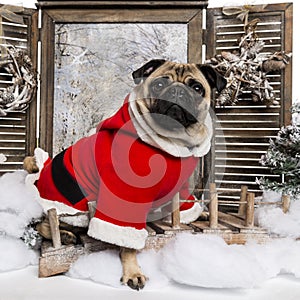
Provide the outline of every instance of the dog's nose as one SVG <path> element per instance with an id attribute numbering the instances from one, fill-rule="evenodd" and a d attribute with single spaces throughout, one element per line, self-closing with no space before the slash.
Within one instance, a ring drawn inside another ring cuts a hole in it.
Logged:
<path id="1" fill-rule="evenodd" d="M 182 87 L 178 86 L 174 86 L 169 89 L 169 95 L 173 98 L 182 98 L 186 96 L 186 92 Z"/>

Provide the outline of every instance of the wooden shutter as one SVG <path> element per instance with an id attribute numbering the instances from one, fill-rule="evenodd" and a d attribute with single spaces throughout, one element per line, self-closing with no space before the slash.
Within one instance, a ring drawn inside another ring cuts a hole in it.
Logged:
<path id="1" fill-rule="evenodd" d="M 216 118 L 214 124 L 215 135 L 211 152 L 206 158 L 205 169 L 205 177 L 218 184 L 219 199 L 228 200 L 239 199 L 241 185 L 247 185 L 249 189 L 257 195 L 262 193 L 254 180 L 263 176 L 274 177 L 281 181 L 280 176 L 271 174 L 268 169 L 260 165 L 259 160 L 266 151 L 269 144 L 269 139 L 275 136 L 281 126 L 290 123 L 289 108 L 292 100 L 291 93 L 292 88 L 291 73 L 292 68 L 290 63 L 285 70 L 278 74 L 268 75 L 274 90 L 279 105 L 269 107 L 255 104 L 247 97 L 240 99 L 236 106 L 214 107 Z M 292 4 L 288 4 L 269 5 L 260 11 L 249 13 L 249 21 L 255 18 L 261 19 L 256 30 L 258 37 L 266 43 L 262 52 L 291 51 L 292 43 Z M 232 51 L 238 49 L 237 41 L 244 32 L 244 23 L 234 16 L 226 16 L 222 13 L 222 9 L 209 9 L 207 13 L 207 31 L 206 35 L 207 53 L 207 60 L 222 51 Z"/>
<path id="2" fill-rule="evenodd" d="M 6 162 L 0 164 L 0 175 L 6 172 L 10 172 L 18 169 L 22 169 L 22 162 L 25 156 L 33 152 L 33 150 L 36 144 L 36 99 L 34 98 L 29 107 L 25 112 L 11 112 L 5 116 L 0 116 L 0 153 L 4 154 L 7 158 Z M 18 48 L 25 49 L 30 56 L 34 66 L 36 69 L 37 61 L 36 55 L 37 47 L 37 14 L 36 10 L 30 9 L 24 9 L 24 11 L 19 14 L 23 16 L 24 24 L 20 24 L 12 23 L 2 18 L 3 33 L 2 42 L 8 45 L 12 45 Z M 0 89 L 4 89 L 11 85 L 12 77 L 7 74 L 4 69 L 0 69 Z"/>

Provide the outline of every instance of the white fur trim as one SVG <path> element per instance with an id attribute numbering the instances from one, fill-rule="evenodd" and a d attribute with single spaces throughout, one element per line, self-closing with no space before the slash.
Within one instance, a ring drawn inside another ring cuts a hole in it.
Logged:
<path id="1" fill-rule="evenodd" d="M 192 222 L 193 222 L 198 219 L 198 218 L 201 214 L 203 212 L 203 208 L 201 207 L 199 203 L 195 203 L 192 208 L 185 210 L 180 212 L 180 222 L 183 224 L 188 224 Z"/>
<path id="2" fill-rule="evenodd" d="M 41 171 L 42 167 L 43 168 L 45 161 L 49 158 L 49 154 L 42 149 L 40 148 L 36 148 L 34 151 L 34 156 L 36 160 L 37 165 Z"/>
<path id="3" fill-rule="evenodd" d="M 88 212 L 85 212 L 81 211 L 69 206 L 57 201 L 49 200 L 38 197 L 40 198 L 36 200 L 41 204 L 46 214 L 49 209 L 54 208 L 57 210 L 57 214 L 60 215 L 69 215 L 67 216 L 60 217 L 60 220 L 73 226 L 84 227 L 88 227 L 89 221 Z"/>
<path id="4" fill-rule="evenodd" d="M 139 230 L 132 227 L 128 227 L 120 226 L 110 223 L 94 217 L 91 219 L 88 232 L 88 235 L 96 239 L 113 244 L 120 246 L 139 250 L 144 248 L 146 240 L 148 236 L 148 232 L 144 229 Z"/>
<path id="5" fill-rule="evenodd" d="M 76 215 L 72 215 L 63 217 L 59 217 L 59 218 L 61 221 L 66 223 L 72 226 L 87 228 L 89 224 L 89 218 L 88 213 L 80 212 L 80 213 Z"/>
<path id="6" fill-rule="evenodd" d="M 174 132 L 169 130 L 164 129 L 156 125 L 151 116 L 147 108 L 143 108 L 141 103 L 138 108 L 135 92 L 132 92 L 129 97 L 129 114 L 139 137 L 146 143 L 162 150 L 176 157 L 190 157 L 188 156 L 202 157 L 209 152 L 211 144 L 211 140 L 213 133 L 211 116 L 208 112 L 205 119 L 202 124 L 198 123 L 194 124 L 193 134 L 182 127 Z M 144 110 L 142 113 L 139 111 Z"/>
<path id="7" fill-rule="evenodd" d="M 183 211 L 180 211 L 180 223 L 184 224 L 188 224 L 197 220 L 203 211 L 203 210 L 202 206 L 198 203 L 195 203 L 191 208 Z M 172 222 L 171 218 L 171 214 L 169 214 L 162 219 L 163 221 L 164 222 L 169 224 Z"/>

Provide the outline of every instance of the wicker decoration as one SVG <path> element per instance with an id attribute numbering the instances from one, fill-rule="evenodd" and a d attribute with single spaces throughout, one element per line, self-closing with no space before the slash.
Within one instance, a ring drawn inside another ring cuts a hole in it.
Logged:
<path id="1" fill-rule="evenodd" d="M 36 90 L 36 73 L 33 69 L 31 60 L 24 50 L 15 48 L 11 46 L 5 46 L 6 51 L 3 51 L 0 61 L 0 67 L 1 73 L 6 72 L 8 76 L 12 76 L 12 84 L 3 90 L 0 91 L 0 116 L 6 116 L 10 112 L 20 111 L 24 111 L 28 108 L 31 101 Z"/>

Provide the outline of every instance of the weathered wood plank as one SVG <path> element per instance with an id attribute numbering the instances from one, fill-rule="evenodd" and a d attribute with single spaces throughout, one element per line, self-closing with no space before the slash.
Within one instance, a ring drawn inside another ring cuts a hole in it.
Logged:
<path id="1" fill-rule="evenodd" d="M 218 227 L 218 197 L 215 183 L 210 183 L 209 190 L 210 188 L 210 194 L 209 213 L 209 225 L 211 229 L 217 229 Z"/>
<path id="2" fill-rule="evenodd" d="M 171 216 L 172 222 L 172 228 L 175 229 L 180 229 L 180 208 L 179 197 L 179 193 L 176 193 L 172 200 L 172 212 Z"/>
<path id="3" fill-rule="evenodd" d="M 40 112 L 41 117 L 40 120 L 40 137 L 39 144 L 41 148 L 48 152 L 50 157 L 52 157 L 53 147 L 53 107 L 54 103 L 53 99 L 54 95 L 54 52 L 55 30 L 55 23 L 51 17 L 45 12 L 43 12 L 42 17 L 43 26 L 41 29 L 41 41 L 43 46 L 41 56 L 41 73 L 40 78 L 41 82 L 40 95 L 41 99 Z"/>
<path id="4" fill-rule="evenodd" d="M 176 233 L 176 232 L 185 231 L 193 231 L 193 229 L 187 225 L 183 224 L 180 224 L 179 228 L 177 229 L 172 228 L 172 225 L 162 221 L 155 221 L 157 222 L 153 222 L 149 223 L 149 226 L 154 229 L 157 233 L 158 234 L 172 235 Z"/>
<path id="5" fill-rule="evenodd" d="M 229 226 L 231 229 L 236 231 L 241 229 L 245 229 L 245 222 L 242 220 L 233 216 L 219 211 L 218 214 L 220 224 L 221 223 L 225 225 L 225 226 Z"/>
<path id="6" fill-rule="evenodd" d="M 250 241 L 254 241 L 260 244 L 265 243 L 271 240 L 271 239 L 267 234 L 261 233 L 239 233 L 235 234 L 234 233 L 230 234 L 226 234 L 222 235 L 222 237 L 228 245 L 229 244 L 245 244 L 245 243 Z"/>
<path id="7" fill-rule="evenodd" d="M 240 201 L 241 202 L 239 205 L 238 215 L 241 216 L 245 216 L 246 214 L 246 204 L 243 202 L 246 202 L 247 198 L 247 195 L 248 187 L 244 185 L 241 186 Z"/>
<path id="8" fill-rule="evenodd" d="M 224 225 L 229 227 L 233 231 L 242 233 L 247 234 L 256 234 L 254 233 L 261 234 L 267 234 L 268 232 L 266 229 L 255 226 L 249 228 L 245 226 L 245 220 L 241 218 L 236 217 L 230 214 L 222 213 L 224 212 L 219 212 L 219 222 Z"/>
<path id="9" fill-rule="evenodd" d="M 188 22 L 188 33 L 189 31 L 188 38 L 188 61 L 191 63 L 201 63 L 202 61 L 202 47 L 201 45 L 203 44 L 202 37 L 203 37 L 202 32 L 202 10 L 198 10 L 200 11 Z"/>
<path id="10" fill-rule="evenodd" d="M 210 233 L 222 232 L 223 233 L 225 232 L 230 233 L 232 232 L 229 228 L 221 224 L 218 224 L 217 228 L 212 229 L 209 225 L 209 221 L 197 221 L 193 222 L 189 225 L 196 231 L 194 232 Z"/>
<path id="11" fill-rule="evenodd" d="M 122 22 L 139 23 L 187 23 L 196 15 L 199 10 L 197 9 L 163 9 L 159 8 L 145 9 L 141 8 L 135 9 L 104 9 L 86 8 L 83 10 L 70 7 L 66 10 L 62 9 L 46 9 L 47 13 L 55 22 L 62 23 L 97 23 L 101 22 L 106 23 L 118 23 Z"/>
<path id="12" fill-rule="evenodd" d="M 253 228 L 254 226 L 254 214 L 255 194 L 253 193 L 247 193 L 247 198 L 246 196 L 247 202 L 246 211 L 245 222 L 245 226 L 248 228 Z"/>
<path id="13" fill-rule="evenodd" d="M 64 246 L 58 249 L 54 249 L 49 241 L 44 241 L 42 245 L 41 254 L 39 261 L 39 277 L 41 278 L 59 274 L 64 273 L 68 271 L 72 263 L 76 261 L 80 255 L 84 254 L 84 249 L 80 246 L 76 246 L 72 245 Z"/>
<path id="14" fill-rule="evenodd" d="M 61 247 L 61 240 L 59 228 L 59 222 L 57 212 L 55 208 L 54 208 L 47 210 L 49 221 L 51 234 L 53 245 L 54 248 L 57 249 Z"/>
<path id="15" fill-rule="evenodd" d="M 202 0 L 198 1 L 194 0 L 182 1 L 128 1 L 96 1 L 98 0 L 90 1 L 82 1 L 75 0 L 70 3 L 70 1 L 52 0 L 53 1 L 38 0 L 38 5 L 43 8 L 46 7 L 70 7 L 70 5 L 77 7 L 88 7 L 92 6 L 96 8 L 97 7 L 109 7 L 113 6 L 118 7 L 124 7 L 128 8 L 145 6 L 150 8 L 155 6 L 164 7 L 196 7 L 203 8 L 208 5 L 208 0 Z"/>

